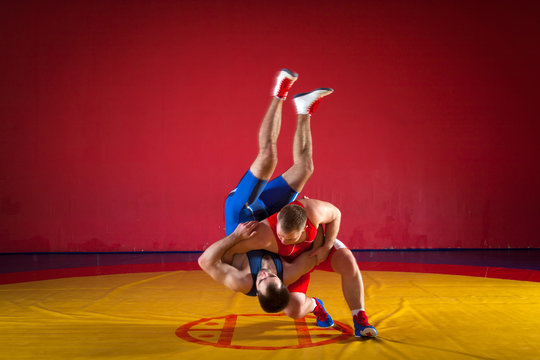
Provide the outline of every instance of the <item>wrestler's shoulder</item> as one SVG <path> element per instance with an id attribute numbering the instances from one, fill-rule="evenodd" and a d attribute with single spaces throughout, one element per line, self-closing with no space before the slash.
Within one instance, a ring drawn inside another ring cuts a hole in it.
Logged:
<path id="1" fill-rule="evenodd" d="M 326 202 L 321 200 L 304 197 L 304 198 L 298 200 L 305 208 L 312 207 L 316 207 L 320 206 L 324 203 L 326 203 Z"/>
<path id="2" fill-rule="evenodd" d="M 258 230 L 270 230 L 271 232 L 271 226 L 268 220 L 269 219 L 265 219 L 261 221 L 260 221 L 258 226 L 257 229 Z"/>

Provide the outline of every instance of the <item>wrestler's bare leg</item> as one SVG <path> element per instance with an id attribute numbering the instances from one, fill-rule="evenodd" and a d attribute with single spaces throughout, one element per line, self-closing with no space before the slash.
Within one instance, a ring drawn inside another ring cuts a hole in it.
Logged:
<path id="1" fill-rule="evenodd" d="M 294 162 L 293 166 L 286 171 L 282 176 L 289 186 L 297 192 L 301 192 L 301 191 L 313 173 L 314 170 L 312 140 L 310 125 L 311 116 L 308 114 L 297 114 L 297 125 L 294 137 L 293 148 L 293 158 Z"/>
<path id="2" fill-rule="evenodd" d="M 256 158 L 249 169 L 256 178 L 263 180 L 269 180 L 277 164 L 277 141 L 281 126 L 281 119 L 283 100 L 273 96 L 270 105 L 264 117 L 259 130 L 258 139 L 259 150 Z"/>
<path id="3" fill-rule="evenodd" d="M 315 307 L 313 300 L 313 298 L 306 296 L 306 294 L 299 292 L 290 292 L 290 300 L 288 306 L 284 310 L 285 315 L 294 319 L 302 318 L 313 311 Z"/>
<path id="4" fill-rule="evenodd" d="M 341 277 L 341 284 L 344 297 L 348 305 L 351 310 L 358 309 L 364 309 L 364 289 L 362 277 L 355 258 L 351 251 L 346 248 L 341 248 L 334 253 L 331 259 L 331 266 L 334 272 L 339 273 Z"/>
<path id="5" fill-rule="evenodd" d="M 290 292 L 290 300 L 288 306 L 284 310 L 285 314 L 290 317 L 296 319 L 301 318 L 310 313 L 314 314 L 317 320 L 317 325 L 324 328 L 333 326 L 334 322 L 330 316 L 326 311 L 322 302 L 320 299 L 312 298 L 307 296 L 303 293 L 297 292 Z"/>
<path id="6" fill-rule="evenodd" d="M 361 274 L 353 254 L 348 248 L 341 248 L 334 253 L 331 259 L 331 265 L 334 272 L 340 274 L 343 294 L 348 305 L 351 310 L 358 309 L 364 309 L 364 288 Z M 293 318 L 300 318 L 310 313 L 314 310 L 314 306 L 312 298 L 300 292 L 291 292 L 291 299 L 285 311 L 286 315 Z"/>
<path id="7" fill-rule="evenodd" d="M 293 148 L 293 156 L 294 164 L 282 176 L 289 186 L 297 192 L 301 191 L 314 171 L 312 141 L 310 125 L 311 115 L 323 97 L 330 94 L 334 91 L 329 88 L 320 88 L 307 93 L 297 94 L 294 99 L 297 110 L 297 126 L 294 139 Z"/>
<path id="8" fill-rule="evenodd" d="M 331 259 L 331 266 L 334 272 L 339 273 L 341 277 L 342 289 L 344 297 L 352 313 L 356 337 L 377 337 L 377 331 L 369 322 L 365 312 L 364 287 L 362 277 L 358 265 L 354 256 L 350 250 L 346 248 L 341 248 L 334 253 Z"/>
<path id="9" fill-rule="evenodd" d="M 259 152 L 255 160 L 249 169 L 255 177 L 262 180 L 269 180 L 277 164 L 277 141 L 281 127 L 281 121 L 283 101 L 286 99 L 289 90 L 299 75 L 287 69 L 282 69 L 277 77 L 275 87 L 272 94 L 272 99 L 260 127 L 258 137 Z"/>

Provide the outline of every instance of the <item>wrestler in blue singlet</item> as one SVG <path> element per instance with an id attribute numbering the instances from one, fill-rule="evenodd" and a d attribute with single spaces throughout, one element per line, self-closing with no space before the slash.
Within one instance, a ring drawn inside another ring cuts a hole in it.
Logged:
<path id="1" fill-rule="evenodd" d="M 276 213 L 289 203 L 296 199 L 298 193 L 291 188 L 284 179 L 280 176 L 270 181 L 257 179 L 249 170 L 240 181 L 238 185 L 228 196 L 225 203 L 226 234 L 229 235 L 234 231 L 239 223 L 255 220 L 260 221 Z"/>

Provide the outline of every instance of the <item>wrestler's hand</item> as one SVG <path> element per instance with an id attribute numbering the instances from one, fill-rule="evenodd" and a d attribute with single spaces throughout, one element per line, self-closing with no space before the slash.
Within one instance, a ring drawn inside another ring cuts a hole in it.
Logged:
<path id="1" fill-rule="evenodd" d="M 327 259 L 330 252 L 330 249 L 327 248 L 323 246 L 316 249 L 310 251 L 309 253 L 309 257 L 316 257 L 316 264 L 318 265 L 323 262 Z"/>
<path id="2" fill-rule="evenodd" d="M 249 222 L 241 223 L 239 224 L 233 233 L 237 240 L 245 240 L 249 239 L 255 235 L 256 233 L 256 229 L 259 223 L 256 221 L 247 221 Z"/>

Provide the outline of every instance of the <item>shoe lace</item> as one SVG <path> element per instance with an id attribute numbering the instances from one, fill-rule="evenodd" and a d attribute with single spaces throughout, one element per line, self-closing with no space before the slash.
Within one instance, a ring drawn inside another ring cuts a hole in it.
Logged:
<path id="1" fill-rule="evenodd" d="M 322 98 L 321 96 L 320 98 L 313 102 L 309 108 L 308 110 L 309 114 L 312 114 L 315 110 L 320 102 L 321 102 Z"/>
<path id="2" fill-rule="evenodd" d="M 366 315 L 362 312 L 359 313 L 353 317 L 354 321 L 361 325 L 362 326 L 370 326 Z"/>
<path id="3" fill-rule="evenodd" d="M 285 79 L 282 79 L 278 87 L 278 95 L 284 97 L 285 97 L 288 95 L 288 91 L 289 91 L 293 84 L 293 83 L 294 82 L 287 78 L 283 78 Z"/>
<path id="4" fill-rule="evenodd" d="M 313 312 L 318 320 L 321 321 L 326 321 L 328 316 L 324 309 L 317 302 L 317 305 L 314 310 Z"/>

